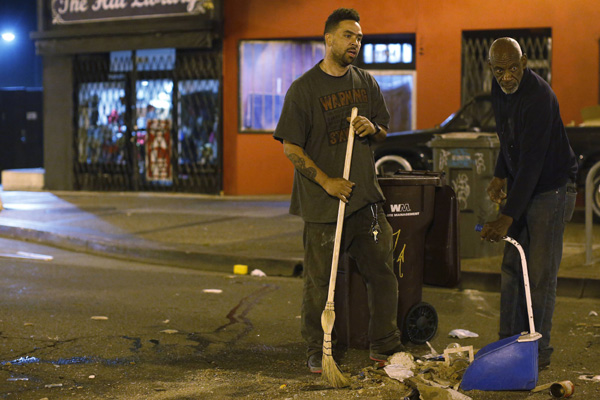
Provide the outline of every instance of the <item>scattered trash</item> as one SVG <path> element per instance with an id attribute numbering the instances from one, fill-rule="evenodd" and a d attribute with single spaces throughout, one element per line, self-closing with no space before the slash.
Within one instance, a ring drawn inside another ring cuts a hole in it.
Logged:
<path id="1" fill-rule="evenodd" d="M 45 388 L 52 388 L 63 387 L 63 384 L 62 383 L 59 383 L 55 384 L 49 384 L 45 385 Z"/>
<path id="2" fill-rule="evenodd" d="M 476 333 L 463 329 L 455 329 L 451 331 L 447 334 L 451 337 L 455 337 L 460 339 L 467 338 L 473 338 L 478 337 L 480 336 Z"/>
<path id="3" fill-rule="evenodd" d="M 24 365 L 28 364 L 39 363 L 40 359 L 35 357 L 27 356 L 23 357 L 21 357 L 12 361 L 0 362 L 0 365 Z"/>
<path id="4" fill-rule="evenodd" d="M 283 389 L 287 387 L 287 384 L 282 384 L 280 387 L 280 389 Z"/>
<path id="5" fill-rule="evenodd" d="M 417 383 L 417 388 L 420 394 L 421 399 L 451 400 L 471 400 L 471 397 L 465 395 L 455 390 L 450 388 L 446 388 L 430 386 L 426 385 L 427 384 Z"/>
<path id="6" fill-rule="evenodd" d="M 104 316 L 92 316 L 91 319 L 94 320 L 108 320 L 108 317 Z"/>
<path id="7" fill-rule="evenodd" d="M 29 379 L 30 378 L 23 377 L 19 377 L 17 378 L 8 378 L 7 381 L 28 381 Z"/>
<path id="8" fill-rule="evenodd" d="M 566 398 L 571 396 L 574 392 L 574 384 L 570 381 L 566 380 L 566 381 L 557 382 L 553 383 L 550 387 L 550 393 L 556 398 Z"/>
<path id="9" fill-rule="evenodd" d="M 0 257 L 7 258 L 26 259 L 30 260 L 32 259 L 36 260 L 49 261 L 53 260 L 53 256 L 32 253 L 22 252 L 20 251 L 15 254 L 1 253 L 0 252 Z"/>
<path id="10" fill-rule="evenodd" d="M 426 345 L 427 344 L 431 351 L 431 353 L 423 356 L 421 357 L 425 359 L 426 360 L 432 360 L 443 361 L 444 357 L 443 355 L 438 353 L 428 341 L 426 341 Z"/>
<path id="11" fill-rule="evenodd" d="M 389 377 L 397 380 L 404 383 L 404 380 L 414 376 L 414 372 L 410 369 L 406 368 L 401 365 L 388 365 L 384 367 L 385 372 L 387 373 Z"/>
<path id="12" fill-rule="evenodd" d="M 174 334 L 179 332 L 178 330 L 172 329 L 168 329 L 160 331 L 160 333 L 170 334 Z"/>
<path id="13" fill-rule="evenodd" d="M 449 366 L 460 360 L 467 361 L 467 359 L 470 364 L 474 359 L 473 346 L 461 346 L 457 343 L 450 343 L 444 351 L 444 359 L 447 366 Z"/>
<path id="14" fill-rule="evenodd" d="M 395 354 L 389 358 L 389 365 L 385 365 L 384 369 L 388 376 L 401 382 L 415 375 L 413 371 L 416 367 L 413 356 L 409 353 L 404 352 L 400 352 Z"/>
<path id="15" fill-rule="evenodd" d="M 598 313 L 595 311 L 589 311 L 591 312 L 587 315 L 590 316 L 598 316 Z"/>
<path id="16" fill-rule="evenodd" d="M 34 326 L 34 324 L 29 322 L 26 322 L 25 321 L 24 326 Z"/>
<path id="17" fill-rule="evenodd" d="M 239 264 L 235 264 L 233 270 L 234 274 L 244 275 L 248 274 L 248 265 Z"/>
<path id="18" fill-rule="evenodd" d="M 580 375 L 578 379 L 587 381 L 600 382 L 600 375 Z"/>
<path id="19" fill-rule="evenodd" d="M 164 324 L 167 324 L 171 321 L 169 319 L 167 319 L 161 322 Z"/>
<path id="20" fill-rule="evenodd" d="M 250 275 L 252 276 L 259 277 L 266 277 L 267 275 L 262 271 L 258 269 L 254 269 L 251 273 Z"/>
<path id="21" fill-rule="evenodd" d="M 22 251 L 18 251 L 17 254 L 26 258 L 41 260 L 45 261 L 49 261 L 53 260 L 53 256 L 41 254 L 26 252 Z"/>
<path id="22" fill-rule="evenodd" d="M 92 374 L 91 376 L 90 374 L 88 378 L 91 379 L 95 379 L 96 376 Z"/>
<path id="23" fill-rule="evenodd" d="M 211 293 L 218 294 L 222 293 L 222 290 L 220 289 L 204 289 L 203 292 L 206 293 Z"/>

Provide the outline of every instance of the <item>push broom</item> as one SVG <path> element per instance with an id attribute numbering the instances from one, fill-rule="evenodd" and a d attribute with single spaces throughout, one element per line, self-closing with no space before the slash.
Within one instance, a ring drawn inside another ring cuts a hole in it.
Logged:
<path id="1" fill-rule="evenodd" d="M 335 320 L 334 301 L 334 296 L 342 235 L 346 203 L 340 200 L 339 204 L 334 244 L 328 295 L 326 306 L 321 317 L 321 322 L 324 333 L 323 345 L 322 368 L 322 375 L 333 387 L 338 388 L 349 386 L 350 383 L 348 379 L 342 372 L 332 356 L 332 332 Z M 356 107 L 353 107 L 351 114 L 343 174 L 343 178 L 347 180 L 349 179 L 352 154 L 354 139 L 354 129 L 352 124 L 357 115 L 358 111 Z"/>

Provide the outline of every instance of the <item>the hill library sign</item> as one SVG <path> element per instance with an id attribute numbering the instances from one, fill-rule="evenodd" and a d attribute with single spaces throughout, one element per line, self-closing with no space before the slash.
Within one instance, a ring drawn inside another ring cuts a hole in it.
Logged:
<path id="1" fill-rule="evenodd" d="M 214 6 L 213 0 L 51 0 L 52 24 L 66 24 L 92 22 L 126 19 L 162 17 L 173 16 L 208 14 L 210 19 Z"/>

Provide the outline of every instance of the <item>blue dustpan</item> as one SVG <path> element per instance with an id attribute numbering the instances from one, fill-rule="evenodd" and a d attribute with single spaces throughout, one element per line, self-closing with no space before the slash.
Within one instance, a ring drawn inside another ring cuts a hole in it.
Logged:
<path id="1" fill-rule="evenodd" d="M 538 376 L 538 340 L 543 336 L 535 331 L 526 261 L 524 253 L 519 243 L 509 237 L 503 239 L 514 245 L 518 250 L 521 256 L 523 274 L 530 330 L 529 334 L 525 333 L 500 340 L 484 347 L 475 354 L 474 360 L 465 371 L 461 384 L 462 390 L 481 390 L 485 391 L 498 390 L 530 390 L 536 387 Z"/>
<path id="2" fill-rule="evenodd" d="M 462 390 L 471 390 L 475 389 L 484 391 L 497 390 L 531 390 L 536 386 L 538 378 L 538 344 L 537 339 L 530 341 L 518 341 L 524 336 L 526 337 L 530 335 L 517 335 L 489 344 L 478 351 L 473 361 L 464 373 L 461 385 Z"/>

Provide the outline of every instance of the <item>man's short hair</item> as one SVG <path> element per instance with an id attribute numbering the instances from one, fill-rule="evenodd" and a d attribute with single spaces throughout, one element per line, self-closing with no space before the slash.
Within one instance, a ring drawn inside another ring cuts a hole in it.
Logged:
<path id="1" fill-rule="evenodd" d="M 331 33 L 336 30 L 340 22 L 346 20 L 352 20 L 360 23 L 360 18 L 359 14 L 356 10 L 347 8 L 339 8 L 332 12 L 327 19 L 325 25 L 324 34 Z"/>

